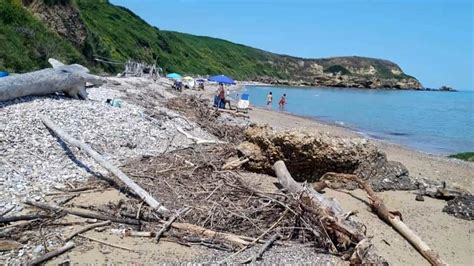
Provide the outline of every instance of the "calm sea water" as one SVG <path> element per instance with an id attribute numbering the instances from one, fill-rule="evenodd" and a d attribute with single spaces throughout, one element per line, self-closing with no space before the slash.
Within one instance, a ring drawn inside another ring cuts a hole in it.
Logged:
<path id="1" fill-rule="evenodd" d="M 250 100 L 252 104 L 262 107 L 266 106 L 266 96 L 270 91 L 274 94 L 273 109 L 278 111 L 278 101 L 283 93 L 287 93 L 287 104 L 284 111 L 291 113 L 345 126 L 356 130 L 372 138 L 381 139 L 400 144 L 429 153 L 446 154 L 469 151 L 474 151 L 474 91 L 465 91 L 452 93 L 438 92 L 403 91 L 326 88 L 303 88 L 281 87 L 248 86 L 243 89 L 250 94 Z"/>

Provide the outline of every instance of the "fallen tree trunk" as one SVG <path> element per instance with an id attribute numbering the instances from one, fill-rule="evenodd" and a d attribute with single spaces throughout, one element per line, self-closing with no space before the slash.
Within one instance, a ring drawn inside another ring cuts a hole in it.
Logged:
<path id="1" fill-rule="evenodd" d="M 401 220 L 401 214 L 396 215 L 388 210 L 383 201 L 372 189 L 371 185 L 354 175 L 349 178 L 354 181 L 355 181 L 366 191 L 371 202 L 371 206 L 375 213 L 384 221 L 392 226 L 397 231 L 417 249 L 419 253 L 433 265 L 448 265 L 439 255 L 439 254 L 432 249 L 414 232 Z"/>
<path id="2" fill-rule="evenodd" d="M 47 117 L 41 116 L 42 122 L 59 137 L 66 141 L 68 143 L 81 149 L 90 156 L 103 167 L 112 173 L 128 186 L 131 189 L 143 200 L 151 207 L 159 213 L 163 215 L 167 214 L 169 211 L 163 206 L 154 198 L 146 191 L 137 184 L 124 173 L 119 169 L 106 160 L 98 153 L 91 148 L 91 147 L 84 143 L 75 139 L 58 127 L 49 119 Z"/>
<path id="3" fill-rule="evenodd" d="M 85 87 L 86 82 L 96 85 L 102 85 L 105 81 L 103 78 L 90 74 L 88 69 L 80 65 L 64 65 L 56 60 L 50 60 L 50 62 L 54 68 L 50 68 L 23 74 L 10 76 L 0 79 L 0 101 L 12 100 L 16 98 L 27 96 L 37 96 L 46 95 L 58 92 L 62 92 L 71 97 L 77 99 L 87 99 L 87 93 Z"/>

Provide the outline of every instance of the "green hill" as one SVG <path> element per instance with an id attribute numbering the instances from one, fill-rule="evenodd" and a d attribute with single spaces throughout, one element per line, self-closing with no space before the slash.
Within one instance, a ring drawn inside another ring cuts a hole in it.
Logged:
<path id="1" fill-rule="evenodd" d="M 116 62 L 124 62 L 129 59 L 139 60 L 149 63 L 156 63 L 168 72 L 205 75 L 221 73 L 243 80 L 255 80 L 283 84 L 298 84 L 328 86 L 369 87 L 420 88 L 421 84 L 415 79 L 407 75 L 395 64 L 385 60 L 359 57 L 340 57 L 320 59 L 306 59 L 272 53 L 219 39 L 161 30 L 150 25 L 126 8 L 113 5 L 104 0 L 0 0 L 1 5 L 0 54 L 0 68 L 20 72 L 45 67 L 47 57 L 57 57 L 68 62 L 74 61 L 86 64 L 96 70 L 115 73 L 123 70 L 123 65 L 100 62 L 95 58 Z"/>

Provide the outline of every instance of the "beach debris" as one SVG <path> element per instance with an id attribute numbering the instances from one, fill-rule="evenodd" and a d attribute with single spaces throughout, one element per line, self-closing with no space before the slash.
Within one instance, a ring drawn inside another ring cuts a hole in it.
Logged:
<path id="1" fill-rule="evenodd" d="M 121 99 L 117 99 L 116 98 L 112 99 L 108 99 L 106 100 L 106 104 L 107 104 L 113 107 L 121 108 L 123 101 Z"/>
<path id="2" fill-rule="evenodd" d="M 58 249 L 47 253 L 42 256 L 32 260 L 28 262 L 28 265 L 32 265 L 30 266 L 37 265 L 41 265 L 42 263 L 47 261 L 68 251 L 74 248 L 75 246 L 76 245 L 72 242 L 68 242 L 62 247 Z"/>
<path id="3" fill-rule="evenodd" d="M 284 162 L 280 160 L 274 164 L 274 170 L 279 182 L 287 194 L 288 193 L 296 197 L 300 198 L 303 208 L 313 213 L 319 217 L 322 226 L 327 234 L 334 234 L 336 242 L 335 246 L 348 246 L 352 243 L 370 242 L 365 235 L 364 230 L 364 225 L 354 220 L 349 216 L 345 215 L 340 205 L 333 199 L 327 198 L 310 187 L 295 181 L 289 172 Z M 384 261 L 376 254 L 373 248 L 364 252 L 364 256 L 359 257 L 359 263 L 380 263 Z"/>
<path id="4" fill-rule="evenodd" d="M 369 180 L 376 191 L 389 190 L 413 190 L 417 188 L 416 182 L 408 176 L 408 170 L 400 163 L 387 160 L 386 155 L 375 146 L 364 139 L 346 139 L 322 134 L 318 135 L 312 135 L 296 131 L 292 132 L 274 132 L 271 128 L 256 126 L 245 129 L 245 141 L 238 146 L 239 154 L 244 157 L 249 158 L 249 162 L 245 165 L 247 170 L 272 174 L 272 164 L 279 160 L 284 160 L 290 172 L 294 173 L 296 181 L 306 181 L 311 182 L 318 181 L 326 172 L 334 172 L 346 174 L 356 174 L 365 180 Z M 348 189 L 353 189 L 357 187 L 353 182 L 346 180 L 341 186 Z"/>
<path id="5" fill-rule="evenodd" d="M 267 250 L 273 245 L 273 243 L 281 237 L 278 233 L 276 233 L 266 241 L 264 245 L 263 245 L 255 256 L 252 257 L 250 261 L 246 261 L 242 262 L 243 264 L 251 262 L 251 263 L 255 263 L 259 260 L 260 260 L 262 256 L 265 252 Z"/>
<path id="6" fill-rule="evenodd" d="M 181 127 L 177 127 L 177 131 L 182 134 L 186 136 L 186 138 L 190 139 L 190 140 L 194 141 L 195 144 L 224 144 L 226 143 L 218 140 L 209 140 L 203 139 L 193 136 L 187 132 L 182 129 Z"/>
<path id="7" fill-rule="evenodd" d="M 21 243 L 11 240 L 0 240 L 0 251 L 8 251 L 20 248 L 22 245 Z"/>
<path id="8" fill-rule="evenodd" d="M 87 239 L 91 241 L 100 243 L 101 244 L 125 250 L 136 253 L 140 253 L 138 251 L 132 248 L 121 245 L 116 244 L 107 242 L 107 241 L 99 239 L 81 234 L 77 235 L 83 238 Z"/>
<path id="9" fill-rule="evenodd" d="M 157 233 L 155 238 L 157 242 L 159 241 L 161 236 L 167 231 L 168 231 L 170 227 L 179 216 L 186 213 L 187 212 L 192 209 L 189 206 L 178 211 L 176 214 L 169 218 L 169 219 Z"/>
<path id="10" fill-rule="evenodd" d="M 469 195 L 465 195 L 459 196 L 453 199 L 448 201 L 446 206 L 443 208 L 443 212 L 445 212 L 457 218 L 473 221 L 471 220 L 474 220 L 474 196 L 470 194 Z"/>
<path id="11" fill-rule="evenodd" d="M 379 217 L 382 220 L 390 225 L 415 247 L 420 254 L 433 265 L 449 265 L 439 256 L 440 255 L 431 248 L 413 231 L 403 222 L 401 213 L 397 211 L 389 211 L 383 201 L 374 191 L 369 183 L 363 180 L 359 177 L 355 175 L 350 176 L 346 175 L 346 178 L 349 178 L 353 181 L 357 182 L 366 192 L 370 201 L 370 205 L 372 209 Z"/>
<path id="12" fill-rule="evenodd" d="M 170 99 L 166 102 L 165 106 L 182 114 L 190 120 L 194 122 L 205 131 L 213 135 L 220 140 L 223 141 L 235 144 L 242 142 L 244 139 L 244 133 L 245 127 L 249 125 L 248 119 L 238 116 L 232 113 L 222 113 L 213 108 L 210 108 L 210 104 L 208 100 L 202 99 L 192 95 L 182 95 L 179 97 Z"/>
<path id="13" fill-rule="evenodd" d="M 229 162 L 222 166 L 222 170 L 229 170 L 236 169 L 240 167 L 249 161 L 249 159 L 247 158 L 240 158 Z"/>
<path id="14" fill-rule="evenodd" d="M 153 65 L 135 61 L 131 60 L 128 60 L 125 64 L 125 70 L 122 74 L 121 76 L 130 77 L 142 77 L 151 79 L 156 80 L 160 75 L 160 68 L 158 68 L 154 63 Z"/>
<path id="15" fill-rule="evenodd" d="M 65 243 L 66 242 L 72 239 L 77 235 L 81 234 L 95 228 L 100 227 L 107 226 L 111 224 L 111 221 L 103 221 L 105 222 L 96 223 L 86 226 L 75 231 L 65 238 L 64 239 Z"/>
<path id="16" fill-rule="evenodd" d="M 63 92 L 71 98 L 87 100 L 88 98 L 85 86 L 86 81 L 95 85 L 101 85 L 106 81 L 103 78 L 89 74 L 89 69 L 77 64 L 69 65 L 65 65 L 56 60 L 50 60 L 54 68 L 50 68 L 24 74 L 10 76 L 0 79 L 0 101 L 7 101 L 21 97 L 35 95 L 35 96 L 52 94 L 58 92 Z"/>
<path id="17" fill-rule="evenodd" d="M 57 212 L 62 212 L 73 215 L 86 218 L 90 218 L 95 219 L 107 221 L 108 220 L 118 223 L 128 224 L 133 225 L 140 225 L 139 221 L 134 219 L 124 218 L 115 217 L 89 211 L 85 211 L 78 209 L 73 209 L 56 206 L 49 205 L 45 203 L 34 202 L 27 200 L 25 204 L 36 207 L 42 209 Z"/>
<path id="18" fill-rule="evenodd" d="M 73 138 L 65 132 L 60 128 L 55 125 L 48 117 L 42 116 L 41 119 L 44 124 L 59 137 L 64 140 L 71 145 L 75 146 L 81 149 L 95 160 L 102 166 L 111 172 L 123 182 L 138 195 L 142 199 L 150 206 L 154 209 L 159 213 L 163 215 L 167 214 L 169 211 L 146 191 L 138 185 L 131 179 L 119 169 L 103 158 L 100 154 L 95 151 L 88 145 Z"/>
<path id="19" fill-rule="evenodd" d="M 154 237 L 156 234 L 153 232 L 135 231 L 131 229 L 127 228 L 128 229 L 112 229 L 110 233 L 124 237 Z"/>
<path id="20" fill-rule="evenodd" d="M 424 199 L 423 195 L 419 194 L 417 194 L 415 198 L 416 201 L 422 201 L 420 202 L 424 201 Z"/>

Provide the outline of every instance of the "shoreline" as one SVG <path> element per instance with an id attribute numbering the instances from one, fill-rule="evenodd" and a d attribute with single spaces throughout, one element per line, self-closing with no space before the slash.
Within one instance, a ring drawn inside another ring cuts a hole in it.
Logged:
<path id="1" fill-rule="evenodd" d="M 281 112 L 276 109 L 270 110 L 251 104 L 251 109 L 249 112 L 250 121 L 262 125 L 268 125 L 278 131 L 298 130 L 312 134 L 317 133 L 322 133 L 347 138 L 363 138 L 374 144 L 387 155 L 388 160 L 401 162 L 409 171 L 411 176 L 415 178 L 423 177 L 439 181 L 446 181 L 448 185 L 460 186 L 465 188 L 472 193 L 474 190 L 474 163 L 417 150 L 407 146 L 385 140 L 371 138 L 351 128 L 318 120 L 311 117 L 301 116 L 285 112 Z M 206 86 L 205 91 L 198 92 L 188 90 L 182 91 L 187 94 L 198 95 L 211 99 L 215 92 L 217 85 Z M 226 88 L 232 93 L 241 91 L 245 87 L 239 84 Z M 232 105 L 236 106 L 236 99 L 232 98 Z"/>
<path id="2" fill-rule="evenodd" d="M 406 134 L 402 131 L 401 132 L 394 128 L 390 129 L 388 128 L 368 126 L 360 127 L 357 120 L 348 122 L 340 121 L 334 117 L 318 116 L 311 113 L 307 114 L 300 114 L 286 111 L 282 111 L 290 115 L 299 116 L 314 120 L 317 122 L 350 129 L 352 131 L 357 133 L 361 137 L 377 141 L 381 141 L 402 146 L 408 149 L 430 155 L 447 156 L 468 152 L 472 152 L 470 149 L 459 145 L 459 143 L 451 143 L 447 140 L 451 139 L 448 134 L 438 140 L 438 142 L 428 141 L 423 134 L 423 132 L 412 132 L 408 130 Z M 243 83 L 238 85 L 238 89 L 230 90 L 235 92 L 250 91 L 252 87 L 257 88 L 274 87 L 284 91 L 290 91 L 290 88 L 309 90 L 313 89 L 322 90 L 327 89 L 334 90 L 336 94 L 338 90 L 345 91 L 352 91 L 354 88 L 312 87 L 290 87 L 286 90 L 287 86 L 250 84 Z M 394 90 L 390 89 L 365 89 L 361 88 L 358 90 L 372 91 L 377 90 L 390 92 Z M 265 108 L 264 103 L 260 103 L 259 108 Z M 279 111 L 277 107 L 272 110 Z M 253 106 L 256 107 L 255 103 Z"/>
<path id="3" fill-rule="evenodd" d="M 399 144 L 384 140 L 371 138 L 349 127 L 328 123 L 309 117 L 301 116 L 286 112 L 281 112 L 277 110 L 267 110 L 264 108 L 253 106 L 249 113 L 251 122 L 263 125 L 268 125 L 278 131 L 296 130 L 311 133 L 320 133 L 347 138 L 363 138 L 374 144 L 381 150 L 386 153 L 388 159 L 394 161 L 398 161 L 405 165 L 413 177 L 424 177 L 440 181 L 445 181 L 449 184 L 462 186 L 470 191 L 474 191 L 472 179 L 474 176 L 474 163 L 446 157 L 441 155 L 424 152 Z"/>

